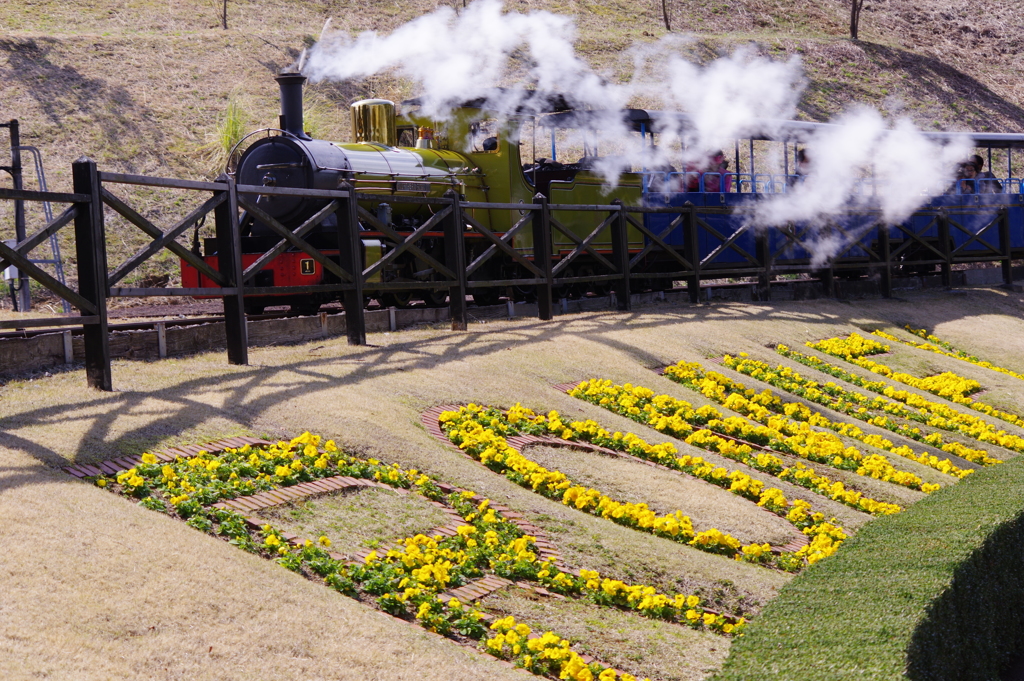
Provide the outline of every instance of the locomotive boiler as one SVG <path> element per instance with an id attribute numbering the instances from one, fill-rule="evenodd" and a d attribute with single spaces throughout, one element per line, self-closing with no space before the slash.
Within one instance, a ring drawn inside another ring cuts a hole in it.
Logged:
<path id="1" fill-rule="evenodd" d="M 277 76 L 281 99 L 280 128 L 249 134 L 256 138 L 232 164 L 237 184 L 302 189 L 337 189 L 347 182 L 363 197 L 359 205 L 405 236 L 432 215 L 432 206 L 389 201 L 391 197 L 442 197 L 450 191 L 468 202 L 518 204 L 530 203 L 540 187 L 546 194 L 557 185 L 564 185 L 555 200 L 566 203 L 608 203 L 616 197 L 634 203 L 639 199 L 639 178 L 623 181 L 611 195 L 603 193 L 603 179 L 587 171 L 567 173 L 561 164 L 524 171 L 513 120 L 485 131 L 479 124 L 482 111 L 469 102 L 449 121 L 439 122 L 414 116 L 397 117 L 394 103 L 376 98 L 351 104 L 353 143 L 341 143 L 311 138 L 303 128 L 302 88 L 306 78 L 298 73 Z M 419 300 L 430 306 L 444 306 L 448 290 L 423 288 L 422 284 L 437 278 L 430 265 L 406 254 L 380 272 L 381 281 L 419 283 L 416 289 L 383 292 L 378 298 L 381 305 L 405 307 Z M 284 251 L 255 276 L 254 287 L 331 284 L 331 274 L 299 250 Z M 326 205 L 325 199 L 265 194 L 259 196 L 256 206 L 289 230 L 298 227 Z M 241 215 L 243 267 L 248 267 L 279 241 L 279 236 L 255 215 Z M 259 313 L 268 305 L 290 305 L 294 310 L 310 314 L 332 298 L 331 294 L 294 296 L 246 296 L 246 312 Z M 336 218 L 332 214 L 303 237 L 327 257 L 337 257 Z M 476 208 L 465 211 L 473 220 L 500 236 L 508 230 L 519 212 Z M 370 225 L 360 225 L 365 267 L 379 260 L 394 245 Z M 511 258 L 494 258 L 473 275 L 477 280 L 512 279 L 525 275 Z M 477 288 L 472 293 L 476 304 L 494 304 L 506 293 L 523 300 L 531 295 L 532 288 Z M 215 285 L 191 266 L 182 261 L 182 285 L 191 288 Z M 443 234 L 429 231 L 418 247 L 443 261 Z M 597 222 L 565 214 L 563 222 L 584 237 Z M 532 235 L 526 230 L 512 239 L 512 245 L 528 256 L 532 255 Z M 467 231 L 466 252 L 470 260 L 489 245 Z M 216 268 L 216 240 L 206 239 L 205 258 Z M 554 255 L 575 245 L 569 237 L 554 238 Z M 610 251 L 610 244 L 597 242 L 594 249 Z M 643 240 L 633 233 L 633 243 L 639 247 Z M 580 272 L 588 272 L 585 257 Z"/>

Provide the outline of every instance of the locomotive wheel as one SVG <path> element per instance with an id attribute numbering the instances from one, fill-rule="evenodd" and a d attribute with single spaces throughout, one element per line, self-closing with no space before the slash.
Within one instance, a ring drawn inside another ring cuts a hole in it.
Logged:
<path id="1" fill-rule="evenodd" d="M 537 292 L 535 286 L 529 285 L 531 286 L 513 286 L 512 291 L 513 301 L 517 303 L 533 303 L 537 301 Z"/>
<path id="2" fill-rule="evenodd" d="M 293 303 L 290 307 L 292 312 L 296 313 L 302 316 L 310 316 L 315 315 L 318 313 L 322 303 L 319 299 L 313 299 L 315 300 L 304 301 L 300 303 Z"/>
<path id="3" fill-rule="evenodd" d="M 266 306 L 262 303 L 255 303 L 245 302 L 244 307 L 244 311 L 246 315 L 259 315 L 263 314 Z"/>
<path id="4" fill-rule="evenodd" d="M 584 292 L 591 292 L 600 297 L 608 295 L 611 287 L 608 282 L 591 282 L 579 285 Z M 580 267 L 578 272 L 578 276 L 593 276 L 598 274 L 593 265 L 586 264 Z"/>
<path id="5" fill-rule="evenodd" d="M 436 308 L 447 306 L 448 291 L 444 289 L 438 290 L 427 290 L 422 293 L 422 298 L 427 307 Z"/>
<path id="6" fill-rule="evenodd" d="M 480 306 L 487 306 L 499 304 L 501 295 L 501 289 L 497 288 L 479 288 L 472 289 L 474 302 Z"/>
<path id="7" fill-rule="evenodd" d="M 552 296 L 554 300 L 569 299 L 575 299 L 579 297 L 579 292 L 578 285 L 574 284 L 569 284 L 565 285 L 557 285 L 552 288 Z M 568 277 L 572 277 L 577 276 L 575 268 L 569 267 L 564 270 L 561 276 Z"/>
<path id="8" fill-rule="evenodd" d="M 394 307 L 402 309 L 410 307 L 414 299 L 414 293 L 411 291 L 390 291 L 381 293 L 380 300 L 381 306 L 385 308 Z"/>

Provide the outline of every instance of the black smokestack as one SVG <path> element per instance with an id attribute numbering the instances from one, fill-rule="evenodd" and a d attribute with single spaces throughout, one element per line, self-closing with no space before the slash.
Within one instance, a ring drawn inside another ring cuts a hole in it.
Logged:
<path id="1" fill-rule="evenodd" d="M 283 73 L 276 77 L 280 90 L 282 129 L 302 139 L 310 139 L 303 129 L 303 106 L 302 89 L 307 77 L 297 73 Z"/>

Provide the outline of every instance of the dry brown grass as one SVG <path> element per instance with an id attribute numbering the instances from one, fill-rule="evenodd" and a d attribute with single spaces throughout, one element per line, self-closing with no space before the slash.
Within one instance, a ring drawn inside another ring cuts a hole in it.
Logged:
<path id="1" fill-rule="evenodd" d="M 276 527 L 304 538 L 315 540 L 324 535 L 332 541 L 332 550 L 345 554 L 351 554 L 366 548 L 376 549 L 430 530 L 447 523 L 448 518 L 445 513 L 417 495 L 401 495 L 388 490 L 364 488 L 321 497 L 315 500 L 274 507 L 260 512 L 260 517 L 267 519 Z"/>
<path id="2" fill-rule="evenodd" d="M 519 621 L 530 622 L 536 631 L 554 630 L 572 641 L 575 648 L 622 671 L 631 673 L 639 678 L 648 677 L 654 681 L 694 681 L 704 678 L 719 667 L 727 655 L 731 642 L 728 638 L 662 621 L 646 619 L 637 615 L 578 601 L 542 598 L 520 589 L 508 589 L 493 594 L 482 601 L 485 607 L 503 616 L 512 615 Z"/>
<path id="3" fill-rule="evenodd" d="M 681 511 L 692 519 L 695 532 L 715 528 L 734 536 L 745 544 L 754 543 L 788 544 L 799 532 L 787 521 L 758 507 L 753 502 L 737 503 L 737 497 L 729 491 L 694 478 L 679 475 L 635 461 L 567 448 L 530 447 L 525 454 L 547 468 L 563 471 L 576 483 L 599 489 L 616 500 L 634 503 L 645 503 L 658 514 L 666 514 Z"/>
<path id="4" fill-rule="evenodd" d="M 370 347 L 349 347 L 341 339 L 296 346 L 252 349 L 250 367 L 229 367 L 222 352 L 152 363 L 120 361 L 114 363 L 114 394 L 88 390 L 80 369 L 42 380 L 14 381 L 0 388 L 0 535 L 7 553 L 0 647 L 0 677 L 17 678 L 41 671 L 64 677 L 132 677 L 377 678 L 389 674 L 461 678 L 502 677 L 507 669 L 469 657 L 462 649 L 370 611 L 274 566 L 52 470 L 66 461 L 92 461 L 180 442 L 199 442 L 244 432 L 283 438 L 306 428 L 334 438 L 352 451 L 418 468 L 507 504 L 549 530 L 568 562 L 668 590 L 699 591 L 711 601 L 755 611 L 789 578 L 765 569 L 709 555 L 583 514 L 514 485 L 433 440 L 419 425 L 418 414 L 430 405 L 470 401 L 507 406 L 519 401 L 538 410 L 554 409 L 659 441 L 659 434 L 551 389 L 551 385 L 596 375 L 648 385 L 686 398 L 686 391 L 649 370 L 682 359 L 699 360 L 726 350 L 755 352 L 769 342 L 800 343 L 877 324 L 926 326 L 962 347 L 1022 371 L 1022 296 L 978 289 L 958 297 L 923 292 L 905 300 L 648 307 L 638 314 L 581 314 L 543 323 L 528 319 L 472 325 L 468 334 L 431 329 L 370 336 Z M 991 398 L 1020 399 L 1024 382 L 991 380 Z M 853 528 L 859 514 L 835 503 L 836 516 Z M 822 497 L 803 491 L 814 505 L 828 507 Z"/>

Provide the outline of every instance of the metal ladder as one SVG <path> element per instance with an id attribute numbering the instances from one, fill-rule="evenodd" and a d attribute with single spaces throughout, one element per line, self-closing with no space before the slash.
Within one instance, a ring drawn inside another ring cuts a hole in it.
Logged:
<path id="1" fill-rule="evenodd" d="M 23 189 L 23 171 L 21 163 L 21 152 L 28 152 L 33 158 L 37 184 L 40 191 L 48 192 L 41 152 L 36 147 L 20 144 L 19 120 L 14 119 L 6 123 L 0 123 L 0 128 L 8 128 L 11 146 L 11 166 L 0 166 L 0 170 L 5 170 L 12 176 L 16 189 Z M 49 240 L 51 254 L 49 259 L 29 259 L 33 264 L 48 264 L 53 266 L 56 279 L 62 284 L 67 285 L 57 235 L 51 233 Z M 27 311 L 31 309 L 31 301 L 29 293 L 27 276 L 21 273 L 19 277 L 20 293 L 19 311 Z M 16 239 L 19 243 L 27 237 L 24 221 L 24 209 L 17 206 L 23 202 L 16 201 L 15 222 Z M 52 223 L 53 219 L 51 202 L 45 201 L 41 203 L 46 224 Z M 62 300 L 62 309 L 65 314 L 71 314 L 71 306 L 66 300 Z"/>

